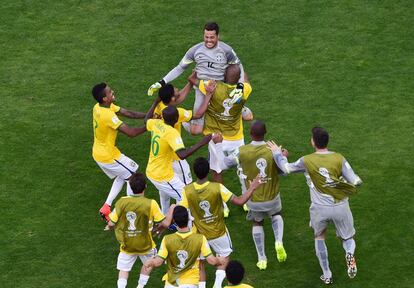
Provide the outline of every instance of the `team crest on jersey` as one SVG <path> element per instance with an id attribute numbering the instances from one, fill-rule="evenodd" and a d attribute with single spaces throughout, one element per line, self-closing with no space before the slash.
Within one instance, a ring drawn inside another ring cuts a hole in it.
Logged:
<path id="1" fill-rule="evenodd" d="M 119 122 L 119 118 L 117 116 L 113 116 L 115 117 L 112 117 L 112 121 L 115 125 L 116 124 Z"/>
<path id="2" fill-rule="evenodd" d="M 230 111 L 233 106 L 233 104 L 230 98 L 228 98 L 224 100 L 222 104 L 224 109 L 224 110 L 221 114 L 222 116 L 226 116 L 229 117 L 230 115 Z"/>
<path id="3" fill-rule="evenodd" d="M 188 252 L 184 250 L 178 250 L 176 254 L 178 259 L 180 262 L 177 267 L 178 268 L 181 270 L 182 269 L 185 267 L 185 263 L 188 258 Z"/>
<path id="4" fill-rule="evenodd" d="M 136 230 L 135 221 L 137 217 L 135 212 L 129 211 L 126 214 L 126 218 L 129 223 L 128 230 L 130 231 L 134 231 Z"/>
<path id="5" fill-rule="evenodd" d="M 222 53 L 218 53 L 216 56 L 216 61 L 220 63 L 223 62 L 224 62 L 225 58 L 224 60 L 224 54 Z"/>
<path id="6" fill-rule="evenodd" d="M 211 208 L 209 201 L 205 200 L 199 203 L 199 207 L 204 211 L 204 216 L 202 217 L 207 218 L 213 216 L 213 215 L 210 211 L 210 206 Z"/>
<path id="7" fill-rule="evenodd" d="M 319 172 L 320 176 L 321 174 L 325 179 L 325 183 L 324 187 L 330 186 L 328 187 L 335 187 L 336 185 L 335 181 L 330 177 L 329 172 L 326 168 L 322 167 L 320 167 L 318 172 Z"/>
<path id="8" fill-rule="evenodd" d="M 266 171 L 267 163 L 266 159 L 262 158 L 258 158 L 256 162 L 256 166 L 259 170 L 260 177 L 264 177 L 263 178 L 267 176 L 266 172 L 264 171 Z"/>

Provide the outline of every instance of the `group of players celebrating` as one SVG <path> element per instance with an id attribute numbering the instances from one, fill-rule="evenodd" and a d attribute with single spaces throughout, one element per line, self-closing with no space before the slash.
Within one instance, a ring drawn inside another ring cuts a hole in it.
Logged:
<path id="1" fill-rule="evenodd" d="M 129 272 L 139 256 L 143 264 L 137 286 L 142 288 L 147 284 L 151 271 L 166 262 L 167 272 L 164 277 L 165 287 L 206 287 L 205 263 L 217 266 L 213 288 L 222 287 L 224 279 L 233 287 L 253 287 L 242 283 L 244 268 L 240 262 L 229 260 L 233 249 L 229 233 L 224 220 L 229 214 L 227 203 L 243 206 L 247 213 L 246 219 L 252 222 L 252 236 L 258 256 L 257 266 L 261 271 L 267 268 L 263 223 L 266 218 L 270 219 L 274 234 L 276 255 L 279 262 L 286 262 L 287 256 L 283 243 L 284 222 L 281 214 L 282 206 L 279 191 L 279 176 L 297 172 L 304 173 L 311 194 L 310 224 L 314 231 L 316 253 L 323 273 L 320 279 L 326 284 L 332 284 L 332 274 L 329 267 L 327 247 L 324 240 L 328 223 L 333 222 L 338 237 L 342 240 L 349 278 L 356 277 L 355 247 L 353 219 L 348 202 L 348 197 L 356 192 L 356 186 L 362 182 L 342 155 L 327 150 L 329 135 L 323 128 L 317 127 L 312 128 L 311 143 L 316 152 L 302 157 L 294 163 L 287 162 L 288 151 L 272 141 L 265 142 L 266 126 L 262 121 L 254 121 L 250 128 L 251 143 L 244 145 L 243 120 L 253 120 L 253 113 L 244 105 L 253 91 L 238 57 L 230 46 L 219 40 L 219 26 L 215 23 L 207 23 L 204 27 L 204 41 L 191 47 L 177 66 L 158 82 L 149 87 L 148 95 L 158 94 L 152 105 L 146 113 L 127 110 L 114 104 L 115 96 L 113 91 L 105 82 L 93 86 L 92 93 L 97 102 L 93 109 L 93 125 L 94 133 L 93 158 L 108 177 L 114 180 L 106 201 L 99 212 L 107 223 L 106 229 L 114 228 L 120 247 L 117 265 L 119 272 L 117 287 L 126 287 Z M 151 141 L 148 162 L 145 175 L 137 171 L 139 166 L 136 162 L 121 153 L 115 144 L 118 130 L 130 137 L 135 137 L 147 131 L 151 132 Z M 235 167 L 241 186 L 241 196 L 236 196 L 223 185 L 221 171 Z M 195 61 L 195 68 L 186 85 L 180 90 L 169 83 L 178 77 Z M 195 160 L 192 166 L 197 181 L 193 181 L 190 166 L 185 159 L 208 144 L 208 158 L 200 157 Z M 201 141 L 186 149 L 181 136 L 182 127 L 192 135 L 203 134 Z M 147 187 L 147 178 L 159 192 L 161 209 L 156 201 L 145 197 L 144 193 Z M 196 91 L 193 111 L 177 107 L 193 89 Z M 152 233 L 160 233 L 166 228 L 178 230 L 163 237 L 158 253 L 152 237 Z M 145 127 L 130 127 L 117 116 L 144 120 Z M 112 204 L 126 182 L 128 195 L 119 199 L 113 208 Z M 176 199 L 176 204 L 169 205 L 171 198 Z M 209 181 L 210 172 L 214 181 Z"/>

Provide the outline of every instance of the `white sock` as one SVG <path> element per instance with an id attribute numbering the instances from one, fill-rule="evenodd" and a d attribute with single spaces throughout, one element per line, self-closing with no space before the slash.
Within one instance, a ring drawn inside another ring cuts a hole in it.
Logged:
<path id="1" fill-rule="evenodd" d="M 121 178 L 119 176 L 114 179 L 111 189 L 105 202 L 107 204 L 110 206 L 111 206 L 113 201 L 117 196 L 121 190 L 125 182 L 125 180 Z"/>
<path id="2" fill-rule="evenodd" d="M 226 275 L 225 271 L 223 270 L 216 270 L 215 276 L 216 274 L 214 285 L 213 287 L 216 288 L 221 288 L 222 286 L 223 280 L 225 279 Z"/>
<path id="3" fill-rule="evenodd" d="M 283 241 L 284 222 L 282 217 L 280 216 L 282 215 L 273 215 L 271 219 L 272 228 L 274 233 L 275 241 L 278 242 L 282 243 Z"/>
<path id="4" fill-rule="evenodd" d="M 117 282 L 117 287 L 120 288 L 125 288 L 127 284 L 127 279 L 123 278 L 119 278 Z"/>
<path id="5" fill-rule="evenodd" d="M 325 278 L 332 278 L 332 273 L 329 267 L 328 253 L 326 245 L 324 240 L 319 239 L 315 239 L 315 248 L 316 254 L 318 259 Z"/>
<path id="6" fill-rule="evenodd" d="M 126 188 L 127 194 L 126 192 L 127 196 L 131 196 L 134 195 L 134 194 L 130 185 L 129 181 L 126 181 L 127 185 L 127 190 Z"/>
<path id="7" fill-rule="evenodd" d="M 206 283 L 204 280 L 203 282 L 199 282 L 198 288 L 206 288 Z"/>
<path id="8" fill-rule="evenodd" d="M 147 283 L 149 279 L 149 275 L 140 274 L 139 281 L 138 279 L 138 284 L 137 288 L 143 288 Z"/>
<path id="9" fill-rule="evenodd" d="M 182 122 L 182 126 L 188 133 L 192 133 L 190 131 L 191 126 L 190 122 Z"/>
<path id="10" fill-rule="evenodd" d="M 342 241 L 343 247 L 347 254 L 348 253 L 349 253 L 353 255 L 355 252 L 356 244 L 354 239 L 352 238 Z"/>
<path id="11" fill-rule="evenodd" d="M 265 236 L 263 226 L 253 226 L 252 230 L 252 234 L 257 253 L 259 261 L 263 260 L 267 260 L 267 258 L 265 254 L 265 246 L 264 248 L 265 242 Z"/>

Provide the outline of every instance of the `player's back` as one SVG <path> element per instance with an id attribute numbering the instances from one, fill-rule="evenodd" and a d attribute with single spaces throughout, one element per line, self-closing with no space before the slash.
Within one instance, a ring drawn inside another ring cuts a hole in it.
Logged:
<path id="1" fill-rule="evenodd" d="M 196 63 L 195 69 L 197 73 L 197 78 L 204 80 L 212 79 L 222 81 L 224 80 L 224 76 L 227 66 L 233 62 L 238 63 L 239 61 L 235 55 L 232 48 L 227 44 L 221 41 L 219 41 L 215 47 L 210 49 L 205 46 L 203 42 L 197 44 L 192 47 L 189 51 L 194 50 L 193 54 L 194 60 Z"/>
<path id="2" fill-rule="evenodd" d="M 94 136 L 93 153 L 93 157 L 96 161 L 104 163 L 112 163 L 116 159 L 120 157 L 121 153 L 115 145 L 117 136 L 117 129 L 123 122 L 117 117 L 116 113 L 121 108 L 113 104 L 109 107 L 104 107 L 96 104 L 93 109 L 93 122 Z"/>
<path id="3" fill-rule="evenodd" d="M 172 179 L 174 175 L 172 163 L 174 159 L 175 151 L 185 148 L 181 137 L 176 129 L 169 125 L 165 124 L 163 120 L 157 119 L 151 119 L 147 121 L 147 130 L 151 132 L 151 140 L 149 156 L 149 160 L 146 171 L 147 177 L 157 181 L 168 181 Z"/>
<path id="4" fill-rule="evenodd" d="M 177 122 L 174 126 L 174 127 L 179 133 L 181 136 L 181 127 L 183 122 L 188 122 L 191 120 L 192 116 L 192 111 L 179 107 L 177 107 L 178 113 L 178 118 Z M 165 108 L 169 107 L 167 105 L 162 102 L 159 102 L 154 111 L 154 117 L 158 119 L 163 119 L 162 116 L 162 112 Z"/>

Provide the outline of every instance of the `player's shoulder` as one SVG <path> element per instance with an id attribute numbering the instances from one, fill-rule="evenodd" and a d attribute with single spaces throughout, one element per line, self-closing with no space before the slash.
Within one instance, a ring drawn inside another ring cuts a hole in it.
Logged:
<path id="1" fill-rule="evenodd" d="M 196 52 L 198 50 L 203 48 L 204 46 L 204 42 L 199 42 L 188 49 L 188 52 Z"/>
<path id="2" fill-rule="evenodd" d="M 232 47 L 228 44 L 224 42 L 220 41 L 218 43 L 218 47 L 226 53 L 230 53 L 234 51 Z"/>

